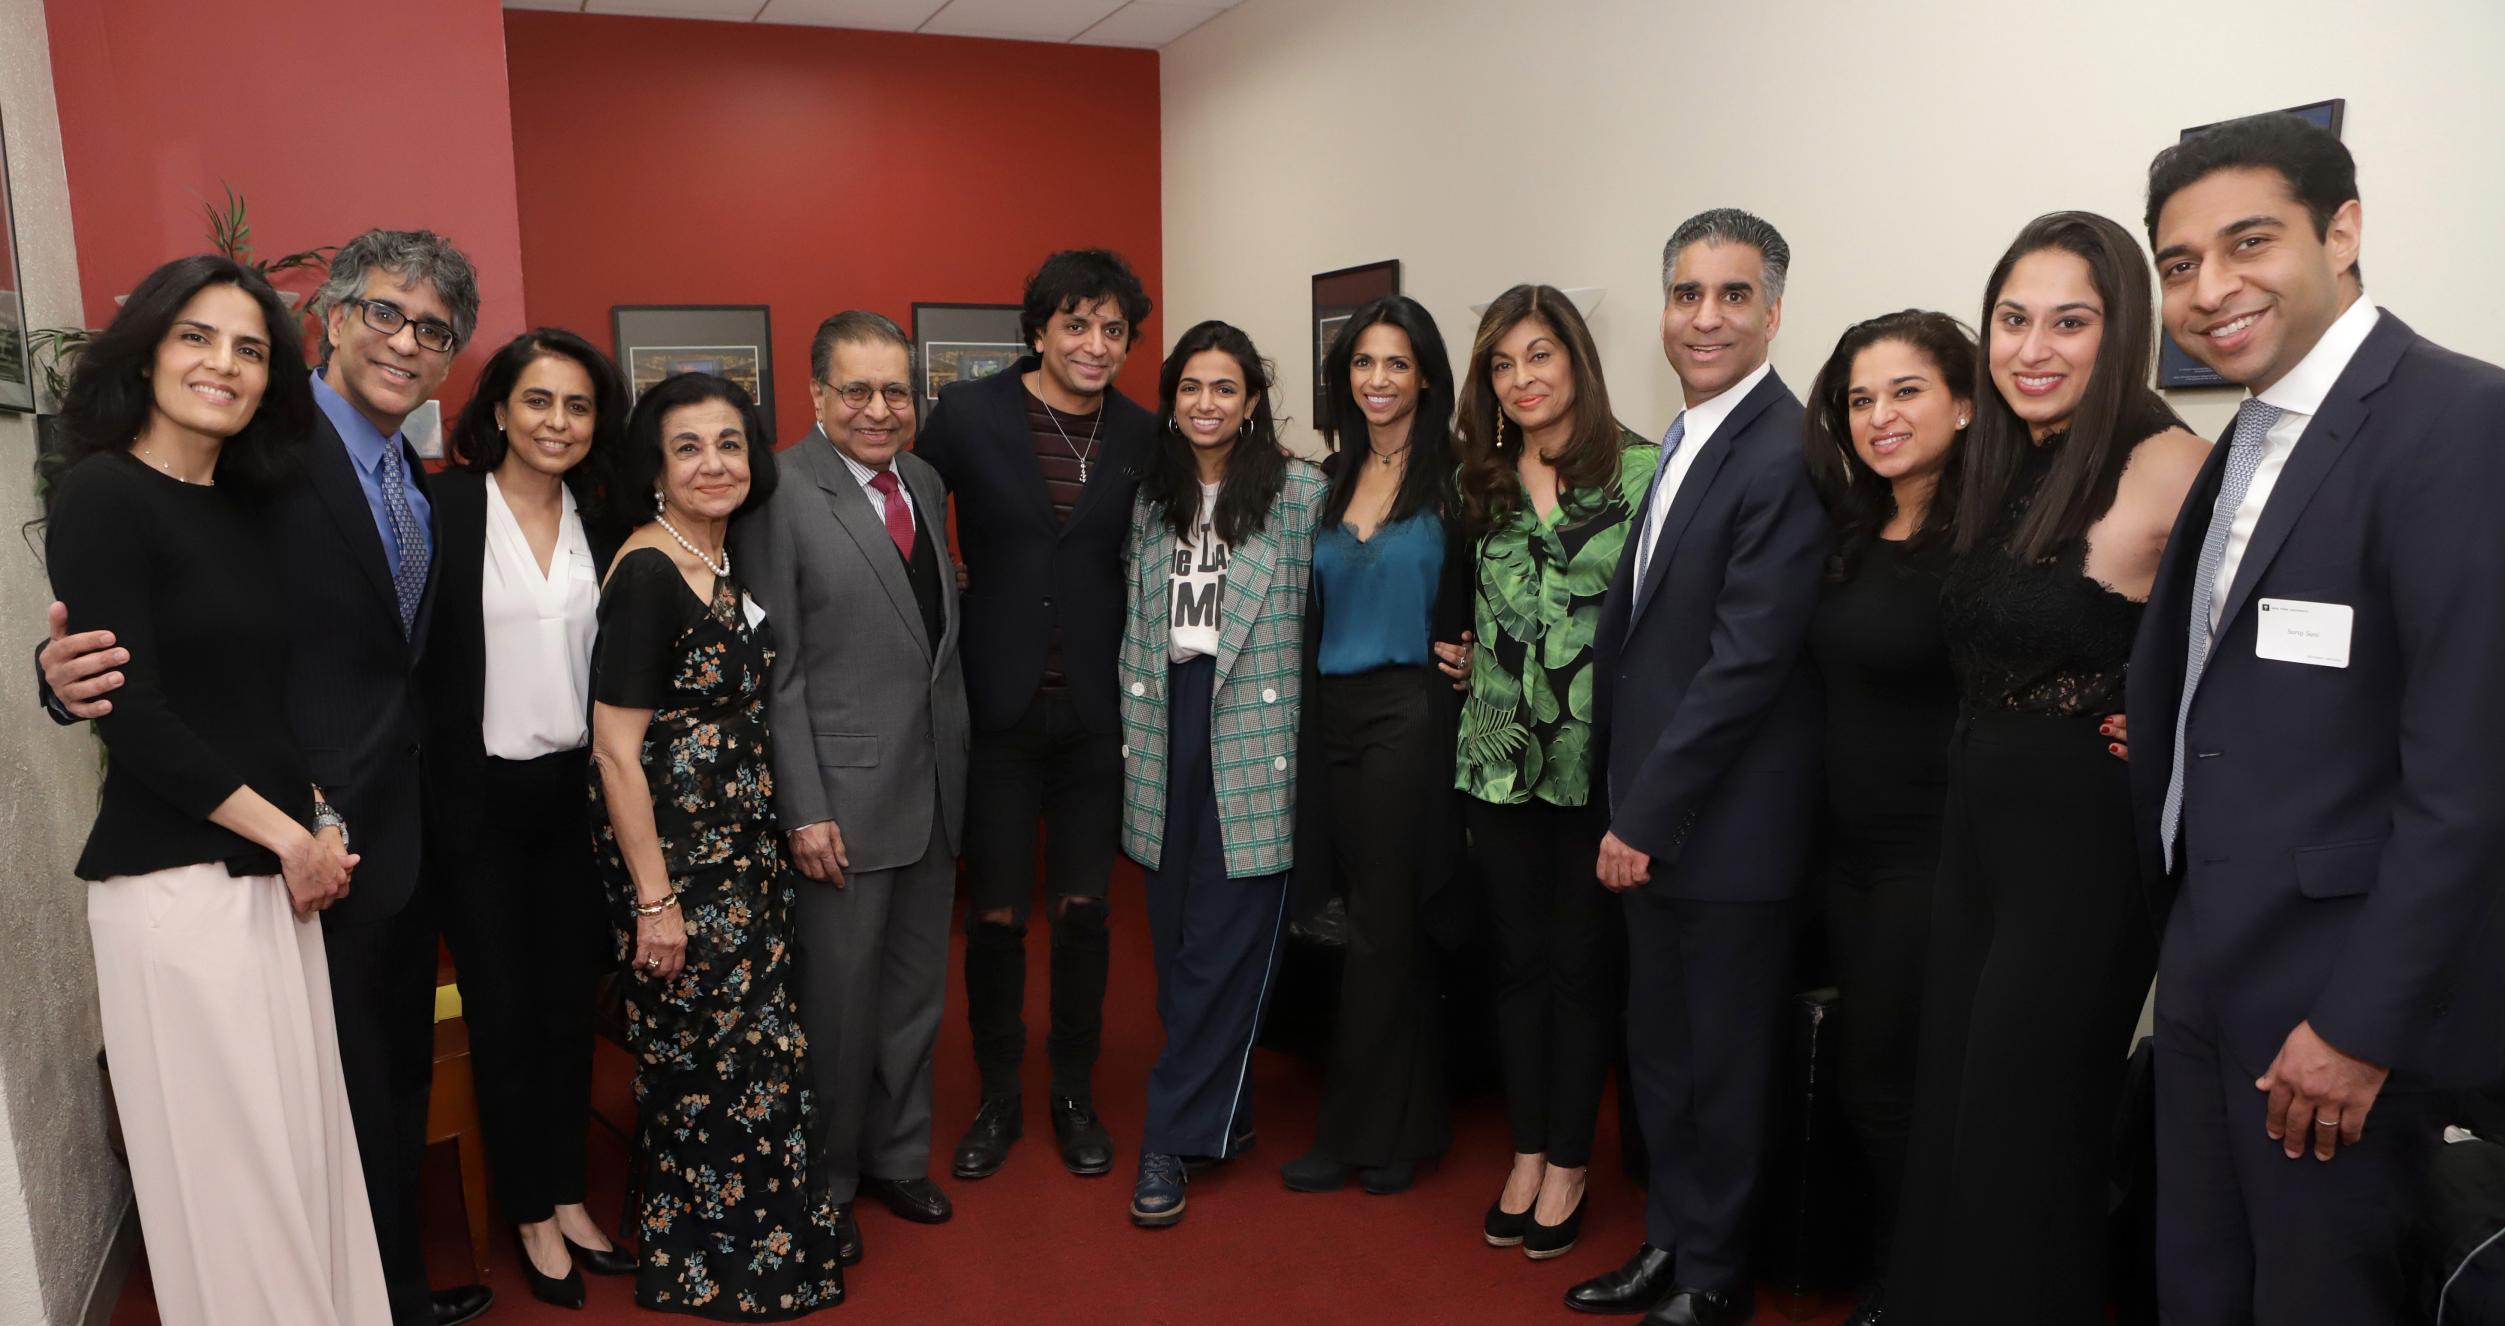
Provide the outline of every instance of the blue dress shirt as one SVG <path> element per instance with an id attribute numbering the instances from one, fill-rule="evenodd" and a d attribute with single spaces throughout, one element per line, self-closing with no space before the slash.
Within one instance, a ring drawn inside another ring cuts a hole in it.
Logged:
<path id="1" fill-rule="evenodd" d="M 403 555 L 384 510 L 381 478 L 384 465 L 399 467 L 406 499 L 420 531 L 422 545 L 415 554 L 431 566 L 432 548 L 431 505 L 409 469 L 405 447 L 405 435 L 397 432 L 387 438 L 324 380 L 318 369 L 311 375 L 314 399 L 344 441 L 386 556 L 388 570 L 397 577 Z"/>
<path id="2" fill-rule="evenodd" d="M 1442 522 L 1432 511 L 1421 511 L 1399 521 L 1378 526 L 1371 539 L 1361 541 L 1341 522 L 1316 534 L 1312 569 L 1324 607 L 1317 666 L 1323 675 L 1353 675 L 1389 666 L 1425 667 L 1431 663 L 1432 618 L 1445 549 Z"/>

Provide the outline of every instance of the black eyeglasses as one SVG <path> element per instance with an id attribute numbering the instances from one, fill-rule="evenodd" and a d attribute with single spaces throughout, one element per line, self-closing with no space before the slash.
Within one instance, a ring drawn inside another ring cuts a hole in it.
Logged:
<path id="1" fill-rule="evenodd" d="M 404 325 L 413 327 L 414 340 L 422 348 L 440 353 L 450 353 L 457 343 L 457 336 L 452 328 L 442 323 L 426 319 L 413 320 L 402 310 L 389 302 L 370 299 L 354 299 L 350 301 L 359 307 L 362 321 L 370 328 L 388 337 L 396 334 Z"/>
<path id="2" fill-rule="evenodd" d="M 831 388 L 839 399 L 850 409 L 859 410 L 867 407 L 874 395 L 882 397 L 892 412 L 909 412 L 914 406 L 914 395 L 910 385 L 894 383 L 875 388 L 865 383 L 854 382 Z"/>

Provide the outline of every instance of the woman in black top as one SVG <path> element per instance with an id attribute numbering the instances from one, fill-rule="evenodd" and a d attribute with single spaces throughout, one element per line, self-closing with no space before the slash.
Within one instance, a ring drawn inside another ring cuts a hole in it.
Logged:
<path id="1" fill-rule="evenodd" d="M 774 816 L 765 700 L 774 659 L 773 626 L 733 578 L 724 536 L 730 517 L 762 504 L 774 484 L 773 454 L 752 399 L 736 384 L 710 375 L 679 374 L 646 391 L 630 419 L 620 469 L 621 506 L 635 522 L 603 588 L 592 667 L 593 819 L 620 959 L 631 975 L 625 1002 L 627 1045 L 638 1061 L 639 1305 L 724 1319 L 780 1321 L 843 1301 L 835 1206 L 809 1174 L 805 1123 L 812 1106 L 796 1000 L 792 919 L 797 872 L 786 868 Z"/>
<path id="2" fill-rule="evenodd" d="M 1834 544 L 1809 642 L 1825 688 L 1828 853 L 1824 895 L 1829 946 L 1841 992 L 1840 1086 L 1843 1103 L 1870 1164 L 1874 1189 L 1876 1265 L 1885 1266 L 1911 1123 L 1918 1025 L 1956 692 L 1939 621 L 1940 576 L 1948 554 L 1958 448 L 1973 413 L 1975 344 L 1970 334 L 1945 313 L 1906 310 L 1861 322 L 1845 332 L 1811 387 L 1804 457 L 1835 522 Z M 1879 1298 L 1868 1294 L 1847 1326 L 1878 1321 Z"/>
<path id="3" fill-rule="evenodd" d="M 1962 455 L 1954 556 L 1941 595 L 1942 624 L 1959 687 L 1911 1147 L 1887 1287 L 1889 1317 L 1936 1326 L 2008 1322 L 2015 1306 L 2043 1326 L 2102 1326 L 2109 1156 L 2132 1029 L 2154 973 L 2155 941 L 2144 905 L 2125 766 L 2108 750 L 2127 660 L 2160 554 L 2206 451 L 2148 386 L 2155 351 L 2151 277 L 2136 240 L 2112 220 L 2067 211 L 2032 221 L 1995 267 L 1986 290 L 1980 360 L 1987 373 Z"/>
<path id="4" fill-rule="evenodd" d="M 1413 299 L 1394 295 L 1369 302 L 1349 317 L 1324 363 L 1332 453 L 1322 463 L 1329 485 L 1315 540 L 1305 631 L 1308 675 L 1301 767 L 1311 794 L 1298 799 L 1300 846 L 1292 889 L 1308 898 L 1344 897 L 1347 935 L 1337 1016 L 1314 1148 L 1282 1169 L 1288 1188 L 1310 1192 L 1336 1190 L 1353 1169 L 1366 1192 L 1388 1195 L 1413 1184 L 1418 1162 L 1442 1153 L 1450 1137 L 1428 916 L 1453 878 L 1461 832 L 1451 773 L 1460 704 L 1453 667 L 1439 672 L 1436 642 L 1462 641 L 1474 565 L 1458 518 L 1451 430 L 1457 383 L 1433 316 Z"/>
<path id="5" fill-rule="evenodd" d="M 355 1324 L 389 1319 L 381 1265 L 345 1094 L 319 912 L 348 891 L 347 828 L 313 785 L 282 706 L 288 612 L 254 501 L 291 463 L 314 412 L 295 321 L 263 280 L 227 259 L 205 255 L 172 262 L 150 274 L 82 356 L 61 415 L 70 442 L 49 473 L 45 561 L 74 631 L 109 623 L 128 654 L 123 683 L 95 728 L 109 755 L 100 807 L 76 873 L 87 881 L 103 1030 L 161 1316 L 167 1323 L 238 1320 Z"/>
<path id="6" fill-rule="evenodd" d="M 427 822 L 445 898 L 444 928 L 458 965 L 483 1130 L 501 1207 L 520 1232 L 527 1285 L 540 1300 L 579 1309 L 586 1293 L 574 1262 L 605 1275 L 634 1269 L 584 1209 L 584 1152 L 593 1047 L 592 992 L 605 942 L 583 790 L 588 771 L 588 683 L 600 577 L 620 541 L 606 507 L 628 402 L 622 380 L 606 356 L 569 331 L 544 327 L 515 338 L 490 359 L 450 436 L 455 469 L 435 478 L 430 494 L 440 527 L 436 611 L 425 667 L 430 721 Z"/>

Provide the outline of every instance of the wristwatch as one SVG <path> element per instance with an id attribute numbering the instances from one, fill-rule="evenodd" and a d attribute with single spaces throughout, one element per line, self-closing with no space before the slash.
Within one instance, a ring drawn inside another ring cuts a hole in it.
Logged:
<path id="1" fill-rule="evenodd" d="M 317 799 L 313 806 L 314 829 L 317 833 L 324 828 L 335 828 L 339 830 L 343 851 L 349 844 L 349 831 L 345 818 L 337 809 L 325 800 Z"/>

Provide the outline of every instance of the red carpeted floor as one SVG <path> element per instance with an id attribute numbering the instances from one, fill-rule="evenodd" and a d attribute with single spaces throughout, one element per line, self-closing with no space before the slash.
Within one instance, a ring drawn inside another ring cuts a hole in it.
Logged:
<path id="1" fill-rule="evenodd" d="M 1117 877 L 1114 964 L 1097 1098 L 1119 1149 L 1113 1174 L 1079 1180 L 1059 1166 L 1044 1113 L 1045 926 L 1031 929 L 1027 1133 L 1000 1174 L 970 1183 L 948 1177 L 946 1156 L 977 1105 L 977 1087 L 954 972 L 938 1055 L 933 1172 L 957 1204 L 954 1221 L 937 1227 L 906 1224 L 871 1202 L 860 1207 L 866 1260 L 848 1273 L 848 1303 L 823 1318 L 838 1323 L 1103 1323 L 1109 1326 L 1360 1323 L 1505 1323 L 1589 1320 L 1564 1308 L 1559 1295 L 1575 1281 L 1615 1267 L 1641 1242 L 1641 1195 L 1620 1177 L 1613 1104 L 1605 1103 L 1582 1242 L 1569 1255 L 1540 1264 L 1482 1243 L 1478 1225 L 1504 1174 L 1510 1149 L 1500 1101 L 1490 1093 L 1460 1104 L 1452 1153 L 1402 1196 L 1289 1193 L 1276 1169 L 1309 1145 L 1320 1082 L 1314 1066 L 1265 1050 L 1255 1057 L 1257 1148 L 1240 1160 L 1189 1185 L 1189 1218 L 1172 1230 L 1136 1230 L 1126 1219 L 1146 1074 L 1158 1046 L 1149 943 L 1134 868 Z M 590 1278 L 588 1311 L 573 1314 L 529 1298 L 509 1229 L 498 1223 L 489 1256 L 497 1303 L 481 1321 L 496 1326 L 569 1326 L 638 1318 L 629 1280 Z M 450 1146 L 430 1152 L 427 1197 L 430 1267 L 439 1286 L 472 1278 L 458 1175 Z M 589 1142 L 590 1208 L 607 1220 L 617 1213 L 627 1150 L 617 1136 L 595 1124 Z M 595 1088 L 595 1109 L 620 1125 L 631 1119 L 628 1060 L 604 1043 Z M 154 1326 L 158 1319 L 141 1263 L 110 1319 L 114 1326 Z M 1849 1306 L 1808 1304 L 1807 1326 L 1834 1326 Z M 1757 1323 L 1792 1323 L 1775 1296 L 1761 1293 Z"/>

